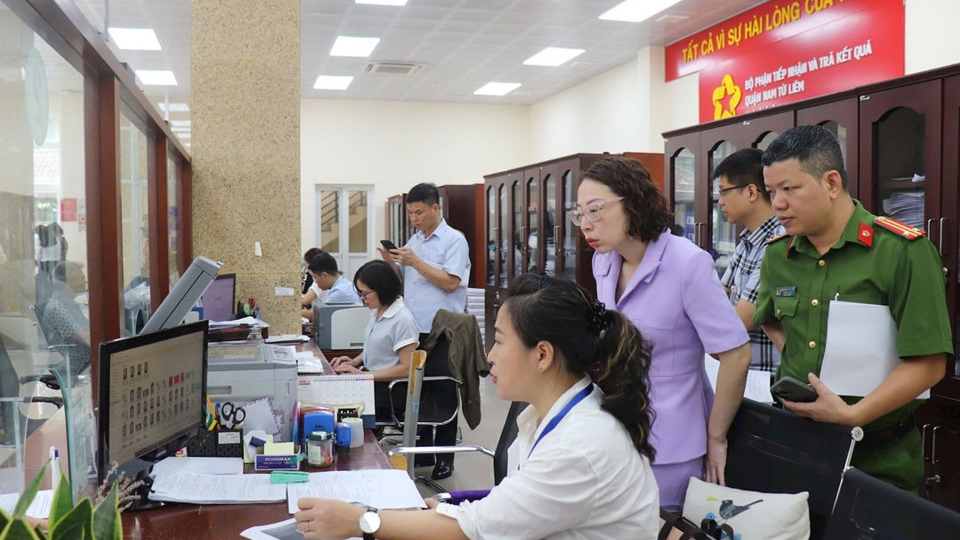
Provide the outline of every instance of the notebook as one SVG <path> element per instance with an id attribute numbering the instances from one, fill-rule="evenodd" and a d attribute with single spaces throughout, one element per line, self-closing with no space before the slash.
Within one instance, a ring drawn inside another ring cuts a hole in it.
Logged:
<path id="1" fill-rule="evenodd" d="M 375 423 L 375 404 L 373 375 L 368 373 L 360 374 L 325 375 L 299 375 L 298 380 L 298 399 L 303 404 L 338 405 L 364 403 L 363 419 L 365 428 L 373 428 Z"/>

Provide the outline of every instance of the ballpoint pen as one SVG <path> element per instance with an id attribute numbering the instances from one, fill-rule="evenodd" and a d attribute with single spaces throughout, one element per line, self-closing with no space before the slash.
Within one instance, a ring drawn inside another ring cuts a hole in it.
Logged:
<path id="1" fill-rule="evenodd" d="M 49 450 L 49 457 L 51 465 L 51 471 L 52 475 L 51 480 L 51 488 L 53 492 L 56 492 L 59 482 L 61 474 L 59 463 L 59 455 L 58 450 L 55 446 L 51 446 Z"/>

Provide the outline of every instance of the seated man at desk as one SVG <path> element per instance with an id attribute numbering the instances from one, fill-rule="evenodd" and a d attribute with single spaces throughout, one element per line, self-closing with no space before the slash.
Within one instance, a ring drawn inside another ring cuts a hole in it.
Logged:
<path id="1" fill-rule="evenodd" d="M 360 304 L 360 299 L 355 288 L 340 272 L 336 261 L 330 254 L 321 250 L 316 253 L 308 264 L 307 270 L 313 280 L 313 284 L 303 298 L 301 314 L 305 318 L 312 322 L 314 316 L 311 305 L 320 295 L 320 291 L 328 291 L 324 304 Z"/>
<path id="2" fill-rule="evenodd" d="M 49 345 L 67 345 L 66 354 L 70 361 L 72 373 L 79 373 L 90 365 L 90 344 L 89 321 L 76 299 L 77 295 L 86 290 L 86 278 L 81 265 L 75 262 L 61 262 L 54 269 L 54 285 L 50 299 L 42 308 L 40 323 L 49 341 Z"/>
<path id="3" fill-rule="evenodd" d="M 356 273 L 354 280 L 357 292 L 364 305 L 372 311 L 365 333 L 362 353 L 352 359 L 346 356 L 334 357 L 330 363 L 338 373 L 361 373 L 361 367 L 373 374 L 375 382 L 385 382 L 408 376 L 411 355 L 419 343 L 419 329 L 413 314 L 404 306 L 399 278 L 389 263 L 381 260 L 373 260 L 363 265 Z M 377 420 L 391 420 L 389 395 L 385 384 L 377 384 L 375 388 Z"/>

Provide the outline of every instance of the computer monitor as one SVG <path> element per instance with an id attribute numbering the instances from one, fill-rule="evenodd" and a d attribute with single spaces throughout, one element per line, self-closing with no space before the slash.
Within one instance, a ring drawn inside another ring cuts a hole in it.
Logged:
<path id="1" fill-rule="evenodd" d="M 223 264 L 198 255 L 144 326 L 140 333 L 151 332 L 180 325 L 186 315 L 201 297 L 206 289 L 217 275 Z"/>
<path id="2" fill-rule="evenodd" d="M 228 321 L 234 319 L 236 280 L 236 274 L 223 274 L 216 277 L 203 294 L 201 299 L 205 318 L 211 321 Z"/>
<path id="3" fill-rule="evenodd" d="M 145 482 L 137 506 L 141 508 L 150 506 L 146 496 L 152 483 L 148 474 L 153 462 L 173 454 L 188 443 L 205 425 L 205 393 L 207 377 L 207 320 L 102 343 L 99 358 L 99 374 L 98 471 L 100 484 L 113 464 L 117 464 L 118 472 Z"/>

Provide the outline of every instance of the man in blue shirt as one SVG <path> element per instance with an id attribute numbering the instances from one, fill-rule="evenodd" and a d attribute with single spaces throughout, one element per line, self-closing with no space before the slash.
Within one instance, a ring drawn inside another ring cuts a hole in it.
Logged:
<path id="1" fill-rule="evenodd" d="M 448 225 L 442 217 L 439 205 L 439 192 L 435 184 L 419 183 L 407 193 L 406 202 L 408 217 L 417 231 L 402 248 L 391 250 L 378 248 L 384 260 L 398 264 L 396 268 L 403 281 L 405 306 L 413 313 L 421 332 L 420 342 L 424 343 L 431 329 L 436 312 L 440 309 L 461 313 L 465 312 L 468 280 L 470 273 L 469 246 L 463 234 Z M 435 480 L 451 476 L 453 468 L 453 454 L 439 454 L 432 476 Z M 457 424 L 455 420 L 449 424 L 437 428 L 436 441 L 438 445 L 451 445 L 455 443 Z"/>
<path id="2" fill-rule="evenodd" d="M 316 298 L 320 296 L 320 291 L 328 291 L 323 303 L 327 305 L 340 304 L 360 304 L 360 299 L 353 284 L 339 272 L 336 260 L 327 252 L 318 249 L 319 253 L 310 260 L 307 269 L 313 279 L 311 290 Z M 302 311 L 302 316 L 312 321 L 313 317 L 312 307 L 304 307 Z M 309 297 L 309 292 L 305 299 Z"/>

